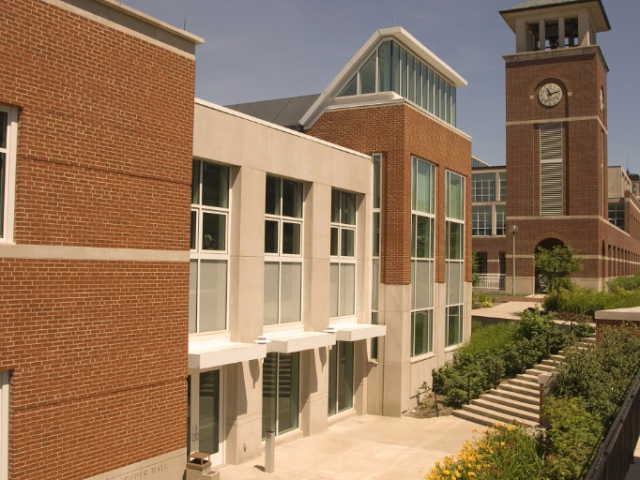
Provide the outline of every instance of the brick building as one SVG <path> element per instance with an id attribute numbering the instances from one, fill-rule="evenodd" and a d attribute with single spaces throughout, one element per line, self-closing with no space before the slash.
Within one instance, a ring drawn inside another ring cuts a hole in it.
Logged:
<path id="1" fill-rule="evenodd" d="M 515 290 L 519 293 L 533 293 L 538 281 L 533 261 L 536 248 L 568 244 L 581 259 L 584 269 L 573 277 L 578 284 L 601 290 L 608 278 L 637 273 L 640 250 L 636 226 L 640 205 L 630 190 L 617 196 L 624 211 L 625 225 L 616 227 L 609 220 L 610 203 L 607 162 L 607 129 L 606 78 L 608 67 L 602 51 L 596 41 L 596 34 L 611 29 L 602 4 L 599 0 L 556 0 L 549 2 L 534 0 L 500 12 L 516 35 L 516 54 L 505 55 L 506 73 L 506 224 L 504 239 L 474 241 L 474 250 L 506 253 L 506 289 L 511 291 L 513 264 L 515 260 Z M 479 223 L 485 212 L 478 205 L 475 214 Z M 515 234 L 515 259 L 512 251 L 514 226 L 518 228 Z M 478 176 L 488 176 L 484 169 L 477 169 Z M 479 227 L 476 232 L 488 231 Z"/>
<path id="2" fill-rule="evenodd" d="M 0 480 L 42 477 L 65 480 L 95 478 L 107 472 L 154 471 L 178 479 L 185 467 L 185 415 L 186 406 L 189 212 L 194 105 L 195 46 L 202 40 L 112 1 L 6 0 L 0 1 L 0 237 Z"/>
<path id="3" fill-rule="evenodd" d="M 404 29 L 398 27 L 376 31 L 324 91 L 319 95 L 272 100 L 229 106 L 234 109 L 373 156 L 375 169 L 374 194 L 373 285 L 371 321 L 387 325 L 387 336 L 373 344 L 376 354 L 369 365 L 368 386 L 368 412 L 397 416 L 414 404 L 422 382 L 431 382 L 431 370 L 450 359 L 457 346 L 470 336 L 471 235 L 466 225 L 471 215 L 470 186 L 470 138 L 456 127 L 456 89 L 466 85 L 466 81 Z"/>

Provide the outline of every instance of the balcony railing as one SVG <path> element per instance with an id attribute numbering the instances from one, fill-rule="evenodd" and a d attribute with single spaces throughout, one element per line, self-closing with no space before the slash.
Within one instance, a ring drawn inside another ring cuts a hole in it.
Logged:
<path id="1" fill-rule="evenodd" d="M 505 274 L 479 274 L 479 281 L 476 288 L 486 290 L 505 290 Z"/>

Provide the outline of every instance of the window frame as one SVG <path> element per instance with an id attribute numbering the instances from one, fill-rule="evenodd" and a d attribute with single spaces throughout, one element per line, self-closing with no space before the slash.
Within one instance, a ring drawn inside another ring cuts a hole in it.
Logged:
<path id="1" fill-rule="evenodd" d="M 266 189 L 265 194 L 264 222 L 271 221 L 278 222 L 277 252 L 267 252 L 265 247 L 264 256 L 265 271 L 268 264 L 278 264 L 277 321 L 274 323 L 265 323 L 266 317 L 263 313 L 263 326 L 266 328 L 284 325 L 294 325 L 303 323 L 302 317 L 304 309 L 303 301 L 304 257 L 304 217 L 305 211 L 304 202 L 306 186 L 302 181 L 267 173 L 265 180 L 265 186 L 270 178 L 279 180 L 279 214 L 267 213 L 266 196 Z M 300 265 L 299 304 L 298 321 L 282 322 L 282 288 L 283 278 L 282 265 Z M 295 182 L 300 185 L 300 217 L 292 217 L 284 214 L 283 186 L 285 181 Z M 299 225 L 299 253 L 283 253 L 284 238 L 283 233 L 283 226 L 286 223 Z M 266 290 L 267 283 L 265 279 L 264 285 Z M 266 301 L 266 293 L 263 300 Z"/>
<path id="2" fill-rule="evenodd" d="M 445 303 L 445 349 L 453 348 L 461 344 L 464 339 L 464 302 L 465 248 L 465 181 L 466 177 L 450 170 L 446 170 L 445 177 L 446 198 L 445 213 L 445 287 L 447 292 Z M 460 190 L 460 218 L 449 215 L 451 211 L 450 204 L 452 197 L 450 193 L 450 188 L 451 180 L 454 175 L 460 178 L 461 183 Z M 452 249 L 450 245 L 450 231 L 454 230 L 450 227 L 454 224 L 459 225 L 460 233 L 458 240 L 459 258 L 452 258 L 451 253 Z M 458 336 L 453 343 L 449 343 L 450 320 L 451 312 L 455 309 L 458 313 L 456 314 L 458 325 Z M 450 295 L 453 290 L 450 286 L 451 282 L 451 276 L 454 268 L 458 269 L 459 281 L 458 299 L 451 301 Z"/>
<path id="3" fill-rule="evenodd" d="M 275 380 L 274 389 L 275 387 L 274 404 L 274 433 L 276 437 L 300 429 L 301 383 L 301 357 L 300 352 L 285 353 L 269 352 L 264 360 L 271 359 L 275 359 Z M 292 373 L 297 373 L 297 379 L 293 380 L 293 374 L 291 384 L 296 385 L 295 398 L 296 413 L 295 418 L 295 425 L 288 429 L 280 431 L 280 426 L 281 386 L 281 367 L 283 356 L 290 356 L 292 367 Z M 264 403 L 265 391 L 264 384 L 266 377 L 264 374 L 264 363 L 263 361 L 262 390 L 262 439 L 264 440 L 266 436 L 264 415 L 265 411 L 265 401 Z"/>
<path id="4" fill-rule="evenodd" d="M 5 154 L 4 167 L 4 177 L 4 190 L 0 187 L 0 225 L 0 243 L 14 243 L 15 206 L 17 154 L 18 122 L 18 109 L 7 105 L 0 104 L 0 111 L 7 115 L 6 143 L 5 147 L 0 148 L 0 153 Z"/>
<path id="5" fill-rule="evenodd" d="M 358 255 L 357 242 L 357 205 L 358 199 L 355 193 L 335 188 L 331 188 L 331 215 L 333 215 L 334 205 L 334 192 L 338 194 L 339 200 L 338 210 L 340 218 L 336 221 L 330 217 L 330 238 L 333 233 L 334 229 L 338 231 L 337 246 L 337 256 L 330 251 L 330 278 L 332 267 L 338 266 L 338 282 L 336 298 L 336 311 L 337 315 L 333 315 L 333 303 L 330 296 L 330 318 L 332 319 L 356 317 L 357 313 L 357 289 L 358 285 L 357 274 L 357 259 Z M 353 313 L 344 313 L 341 311 L 343 306 L 342 301 L 341 289 L 343 282 L 343 266 L 348 265 L 353 266 L 354 279 L 352 304 L 353 302 Z M 345 196 L 351 196 L 353 199 L 353 224 L 343 222 L 343 214 L 345 210 L 343 203 Z M 343 255 L 343 232 L 352 232 L 353 244 L 353 255 Z"/>
<path id="6" fill-rule="evenodd" d="M 378 153 L 372 155 L 373 170 L 372 189 L 373 194 L 372 205 L 372 223 L 373 227 L 372 238 L 372 261 L 371 320 L 371 324 L 379 324 L 379 301 L 380 267 L 381 232 L 382 218 L 381 214 L 383 199 L 382 192 L 383 170 L 383 163 L 382 154 Z M 370 360 L 378 360 L 379 354 L 379 342 L 377 337 L 373 337 L 370 342 Z"/>
<path id="7" fill-rule="evenodd" d="M 411 319 L 411 332 L 410 357 L 414 360 L 434 355 L 434 328 L 433 323 L 435 307 L 435 262 L 437 246 L 435 241 L 436 209 L 436 182 L 437 170 L 435 165 L 416 156 L 412 156 L 411 201 L 411 307 L 410 315 Z M 416 300 L 418 294 L 416 290 L 419 264 L 426 264 L 428 273 L 427 306 L 418 307 Z M 426 208 L 420 208 L 418 196 L 418 180 L 417 176 L 418 168 L 422 163 L 426 166 L 429 178 L 427 188 Z M 429 244 L 425 247 L 426 255 L 418 256 L 418 222 L 420 218 L 426 219 L 429 230 Z M 418 330 L 416 320 L 419 314 L 427 316 L 426 331 L 426 342 L 424 351 L 417 351 Z"/>
<path id="8" fill-rule="evenodd" d="M 227 332 L 229 328 L 229 305 L 230 293 L 229 288 L 230 266 L 229 244 L 232 198 L 231 191 L 233 180 L 233 170 L 230 166 L 217 162 L 193 158 L 193 165 L 199 163 L 198 183 L 198 203 L 191 204 L 191 214 L 196 213 L 195 232 L 195 248 L 191 248 L 191 239 L 190 243 L 190 277 L 191 275 L 191 267 L 195 261 L 196 266 L 195 307 L 195 331 L 191 331 L 191 316 L 189 320 L 189 334 L 210 333 L 220 333 Z M 223 262 L 227 265 L 225 277 L 226 283 L 224 320 L 225 328 L 218 330 L 201 330 L 201 275 L 203 262 Z M 205 205 L 202 204 L 203 188 L 203 172 L 205 164 L 211 164 L 227 169 L 227 207 Z M 225 216 L 224 250 L 203 249 L 201 235 L 202 225 L 205 214 L 211 214 Z M 193 185 L 192 187 L 192 202 L 193 202 Z M 194 175 L 191 181 L 195 181 Z"/>

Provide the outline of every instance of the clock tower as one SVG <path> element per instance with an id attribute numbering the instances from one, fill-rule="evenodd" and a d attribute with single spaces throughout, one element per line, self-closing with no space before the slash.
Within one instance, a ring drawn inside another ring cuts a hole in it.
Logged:
<path id="1" fill-rule="evenodd" d="M 608 275 L 607 251 L 610 226 L 607 220 L 607 131 L 606 78 L 608 67 L 597 41 L 597 33 L 610 31 L 610 25 L 601 0 L 533 0 L 502 11 L 501 15 L 515 34 L 515 53 L 504 56 L 506 64 L 506 148 L 507 194 L 506 200 L 507 260 L 507 288 L 511 289 L 514 270 L 516 293 L 532 293 L 540 278 L 536 278 L 533 260 L 536 248 L 567 244 L 582 260 L 584 269 L 573 278 L 576 283 L 598 289 L 602 288 Z"/>

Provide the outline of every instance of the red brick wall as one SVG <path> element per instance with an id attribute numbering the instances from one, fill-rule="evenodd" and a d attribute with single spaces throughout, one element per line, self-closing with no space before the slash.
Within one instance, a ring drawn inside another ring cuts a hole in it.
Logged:
<path id="1" fill-rule="evenodd" d="M 188 250 L 195 60 L 37 0 L 0 0 L 0 103 L 20 108 L 17 159 L 15 242 L 19 244 L 173 250 Z M 64 480 L 85 478 L 185 447 L 188 322 L 188 263 L 5 259 L 0 245 L 0 370 L 12 370 L 10 417 L 10 479 L 19 480 L 41 477 Z"/>
<path id="2" fill-rule="evenodd" d="M 472 243 L 473 251 L 478 252 L 487 252 L 487 273 L 496 274 L 501 273 L 499 267 L 499 252 L 511 253 L 511 235 L 507 237 L 483 237 L 477 236 L 472 238 Z"/>
<path id="3" fill-rule="evenodd" d="M 0 41 L 0 103 L 20 107 L 15 234 L 16 243 L 54 244 L 182 250 L 187 248 L 189 231 L 185 226 L 190 204 L 187 192 L 191 179 L 191 165 L 184 160 L 191 158 L 195 62 L 157 46 L 36 0 L 3 0 L 0 12 L 0 31 L 5 32 Z"/>
<path id="4" fill-rule="evenodd" d="M 470 223 L 471 215 L 470 182 L 471 174 L 471 142 L 426 114 L 405 104 L 348 109 L 325 112 L 307 133 L 313 136 L 368 154 L 383 153 L 383 166 L 381 238 L 381 282 L 387 284 L 410 284 L 411 180 L 411 156 L 415 155 L 437 166 L 436 193 L 436 282 L 444 283 L 445 201 L 445 170 L 451 170 L 466 177 L 466 218 Z M 466 280 L 471 281 L 471 244 L 470 227 L 465 231 L 466 267 Z"/>

